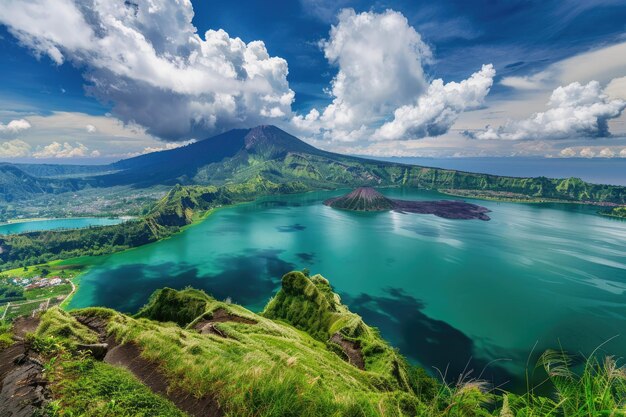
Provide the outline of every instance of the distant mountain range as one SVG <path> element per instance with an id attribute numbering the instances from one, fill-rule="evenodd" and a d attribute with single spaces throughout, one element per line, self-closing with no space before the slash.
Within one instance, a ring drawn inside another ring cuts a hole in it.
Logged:
<path id="1" fill-rule="evenodd" d="M 76 179 L 59 179 L 39 177 L 33 176 L 17 166 L 9 164 L 0 164 L 0 201 L 10 202 L 15 200 L 28 198 L 38 194 L 57 194 L 72 191 L 76 191 L 86 186 L 83 181 Z"/>
<path id="2" fill-rule="evenodd" d="M 563 179 L 503 177 L 371 160 L 323 151 L 310 145 L 274 126 L 259 126 L 251 129 L 236 129 L 180 148 L 152 153 L 97 167 L 53 165 L 22 165 L 0 164 L 0 200 L 9 201 L 44 193 L 60 193 L 79 190 L 86 187 L 108 187 L 120 185 L 130 185 L 134 187 L 150 187 L 156 185 L 219 185 L 245 182 L 259 177 L 276 183 L 298 182 L 309 189 L 329 189 L 342 187 L 404 185 L 424 188 L 458 190 L 477 190 L 550 199 L 603 202 L 626 204 L 626 187 L 590 184 L 575 178 Z"/>

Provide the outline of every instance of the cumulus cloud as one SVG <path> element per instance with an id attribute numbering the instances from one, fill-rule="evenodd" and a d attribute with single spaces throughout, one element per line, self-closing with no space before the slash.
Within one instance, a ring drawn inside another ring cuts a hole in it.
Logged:
<path id="1" fill-rule="evenodd" d="M 610 148 L 604 148 L 602 149 L 601 149 L 598 155 L 599 157 L 606 158 L 611 158 L 615 157 L 615 152 Z"/>
<path id="2" fill-rule="evenodd" d="M 610 135 L 608 124 L 609 120 L 620 116 L 626 106 L 626 101 L 619 99 L 612 99 L 604 93 L 598 81 L 592 81 L 584 85 L 574 82 L 566 86 L 561 86 L 554 90 L 548 103 L 549 110 L 543 112 L 539 112 L 524 120 L 509 121 L 498 128 L 488 127 L 482 131 L 471 133 L 473 137 L 480 139 L 497 139 L 510 140 L 533 139 L 561 139 L 575 137 L 606 137 Z"/>
<path id="3" fill-rule="evenodd" d="M 577 151 L 574 149 L 570 147 L 566 148 L 565 148 L 560 151 L 559 155 L 563 157 L 574 157 L 577 155 Z"/>
<path id="4" fill-rule="evenodd" d="M 384 139 L 410 139 L 441 135 L 447 132 L 457 120 L 460 113 L 466 110 L 480 107 L 484 104 L 484 100 L 491 88 L 495 74 L 495 70 L 492 65 L 483 65 L 482 69 L 474 74 L 469 78 L 458 83 L 452 82 L 444 84 L 442 79 L 434 80 L 430 85 L 427 92 L 418 99 L 416 104 L 403 106 L 395 110 L 393 120 L 382 125 L 374 135 Z"/>
<path id="5" fill-rule="evenodd" d="M 73 145 L 67 142 L 62 143 L 56 142 L 56 141 L 32 153 L 32 156 L 36 158 L 62 158 L 85 157 L 89 155 L 87 147 L 78 141 Z M 99 156 L 98 152 L 95 156 Z"/>
<path id="6" fill-rule="evenodd" d="M 209 30 L 201 37 L 192 23 L 193 9 L 190 0 L 139 0 L 126 2 L 63 0 L 6 0 L 0 9 L 0 20 L 19 41 L 38 55 L 46 55 L 59 65 L 67 60 L 84 69 L 89 92 L 103 101 L 113 105 L 113 114 L 126 122 L 135 122 L 147 128 L 148 132 L 162 138 L 176 140 L 201 137 L 242 125 L 252 125 L 291 115 L 291 104 L 295 96 L 287 83 L 288 63 L 280 57 L 270 57 L 262 41 L 246 43 L 222 30 Z"/>
<path id="7" fill-rule="evenodd" d="M 617 98 L 626 99 L 626 76 L 622 77 L 615 78 L 610 81 L 605 89 L 605 93 L 612 98 Z"/>
<path id="8" fill-rule="evenodd" d="M 11 121 L 6 124 L 0 123 L 0 136 L 14 136 L 22 132 L 31 128 L 31 124 L 27 120 L 21 119 Z"/>
<path id="9" fill-rule="evenodd" d="M 18 139 L 8 141 L 0 142 L 0 158 L 14 158 L 25 157 L 29 155 L 31 150 L 31 146 L 27 143 L 23 141 Z"/>
<path id="10" fill-rule="evenodd" d="M 592 148 L 588 147 L 587 147 L 580 150 L 580 156 L 586 158 L 591 158 L 595 157 L 596 153 Z"/>
<path id="11" fill-rule="evenodd" d="M 329 38 L 320 44 L 329 63 L 338 67 L 338 72 L 332 81 L 329 93 L 334 100 L 322 110 L 312 109 L 307 115 L 295 115 L 292 120 L 292 125 L 305 134 L 317 135 L 329 140 L 350 142 L 366 139 L 378 140 L 410 137 L 415 138 L 440 135 L 449 129 L 460 112 L 481 105 L 492 84 L 495 72 L 489 64 L 469 79 L 461 82 L 444 84 L 441 79 L 429 83 L 423 67 L 432 60 L 432 53 L 419 34 L 401 13 L 391 10 L 381 13 L 369 12 L 357 13 L 351 9 L 343 9 L 338 16 L 338 23 L 330 28 Z M 393 115 L 394 120 L 385 124 Z M 382 129 L 375 129 L 385 123 Z"/>
<path id="12" fill-rule="evenodd" d="M 86 128 L 87 133 L 95 133 L 97 132 L 97 128 L 93 125 L 91 124 L 87 124 L 85 128 Z"/>
<path id="13" fill-rule="evenodd" d="M 358 128 L 366 118 L 382 114 L 412 100 L 424 91 L 427 85 L 422 65 L 423 61 L 431 59 L 431 52 L 420 36 L 401 13 L 389 10 L 381 14 L 366 12 L 357 14 L 351 9 L 345 9 L 339 15 L 339 23 L 331 28 L 329 39 L 322 42 L 324 53 L 330 63 L 338 65 L 339 70 L 332 82 L 332 93 L 334 100 L 324 111 L 320 118 L 330 126 L 346 130 Z"/>

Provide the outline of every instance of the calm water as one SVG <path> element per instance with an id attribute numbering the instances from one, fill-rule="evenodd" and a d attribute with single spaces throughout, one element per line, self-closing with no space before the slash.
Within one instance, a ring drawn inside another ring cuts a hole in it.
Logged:
<path id="1" fill-rule="evenodd" d="M 118 218 L 67 218 L 65 219 L 55 219 L 31 221 L 0 225 L 0 234 L 12 234 L 36 231 L 67 229 L 75 229 L 84 228 L 92 226 L 104 226 L 118 224 L 125 220 Z"/>
<path id="2" fill-rule="evenodd" d="M 202 288 L 221 299 L 228 297 L 258 312 L 278 287 L 280 276 L 289 270 L 307 268 L 328 278 L 351 309 L 382 330 L 382 334 L 412 360 L 430 369 L 449 366 L 448 375 L 459 375 L 469 360 L 477 375 L 492 360 L 483 376 L 515 385 L 536 342 L 538 351 L 560 345 L 574 352 L 590 353 L 599 344 L 626 331 L 626 222 L 595 215 L 593 208 L 570 205 L 541 205 L 477 202 L 492 209 L 491 222 L 442 219 L 431 215 L 389 213 L 353 213 L 334 210 L 321 204 L 321 200 L 344 192 L 332 192 L 273 198 L 217 211 L 205 221 L 167 240 L 104 258 L 83 276 L 79 290 L 70 307 L 104 305 L 130 312 L 138 310 L 153 290 L 165 286 L 180 288 L 190 285 Z M 383 194 L 408 199 L 433 199 L 446 198 L 438 193 L 413 190 L 382 190 Z M 626 354 L 626 334 L 607 343 L 602 349 L 619 356 Z"/>

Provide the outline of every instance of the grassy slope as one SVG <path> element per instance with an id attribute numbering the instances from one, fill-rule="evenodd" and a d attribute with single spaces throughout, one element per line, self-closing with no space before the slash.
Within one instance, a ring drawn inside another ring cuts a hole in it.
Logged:
<path id="1" fill-rule="evenodd" d="M 462 381 L 454 385 L 436 384 L 428 378 L 417 379 L 408 372 L 409 385 L 404 384 L 387 365 L 394 362 L 406 367 L 405 361 L 356 315 L 341 304 L 326 280 L 319 276 L 309 278 L 297 272 L 284 276 L 283 288 L 260 316 L 239 306 L 218 301 L 200 291 L 189 289 L 179 291 L 164 289 L 154 294 L 144 309 L 134 318 L 110 310 L 94 308 L 76 311 L 71 314 L 98 316 L 109 321 L 107 331 L 121 343 L 134 343 L 141 347 L 145 358 L 157 362 L 167 378 L 170 388 L 197 396 L 214 395 L 227 416 L 464 416 L 618 416 L 626 413 L 626 369 L 618 367 L 613 359 L 607 358 L 602 364 L 591 358 L 579 375 L 569 368 L 569 358 L 562 353 L 546 352 L 540 363 L 547 373 L 546 383 L 555 390 L 549 397 L 537 396 L 532 390 L 523 395 L 489 391 L 478 381 Z M 36 334 L 31 339 L 33 346 L 49 358 L 47 365 L 56 401 L 52 405 L 61 415 L 120 416 L 147 416 L 151 415 L 182 416 L 171 404 L 146 389 L 125 370 L 100 363 L 75 352 L 77 342 L 93 342 L 97 335 L 77 322 L 70 314 L 55 308 L 45 313 Z M 360 370 L 346 362 L 328 343 L 328 335 L 338 331 L 360 341 L 367 359 L 366 370 Z M 215 324 L 227 338 L 193 331 L 195 324 L 212 317 L 218 309 L 257 323 L 223 322 Z M 379 346 L 366 354 L 367 346 Z M 419 392 L 419 387 L 429 387 L 427 392 Z M 191 306 L 181 313 L 179 306 Z"/>
<path id="2" fill-rule="evenodd" d="M 286 323 L 265 318 L 236 305 L 220 302 L 195 290 L 176 291 L 167 289 L 156 294 L 138 316 L 188 323 L 185 331 L 175 325 L 155 324 L 139 319 L 114 320 L 109 329 L 122 340 L 131 340 L 143 347 L 145 356 L 164 364 L 168 374 L 172 376 L 171 383 L 198 396 L 214 393 L 224 408 L 232 415 L 242 416 L 265 415 L 321 416 L 326 415 L 378 415 L 383 409 L 386 415 L 409 415 L 414 413 L 419 402 L 410 389 L 397 385 L 390 376 L 375 370 L 359 370 L 328 349 L 325 342 L 293 327 Z M 217 309 L 223 309 L 236 316 L 254 320 L 256 324 L 228 322 L 218 324 L 220 331 L 228 335 L 226 339 L 218 336 L 198 334 L 190 330 L 198 322 L 211 317 Z M 192 306 L 182 313 L 179 309 L 180 305 Z M 191 319 L 196 312 L 203 312 L 195 319 Z"/>

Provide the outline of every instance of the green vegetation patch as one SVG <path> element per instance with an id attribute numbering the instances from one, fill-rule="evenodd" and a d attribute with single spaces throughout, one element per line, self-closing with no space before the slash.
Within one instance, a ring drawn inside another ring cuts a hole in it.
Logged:
<path id="1" fill-rule="evenodd" d="M 9 346 L 13 343 L 11 324 L 7 322 L 0 322 L 0 350 L 5 348 Z M 2 310 L 0 308 L 0 315 L 2 314 Z"/>
<path id="2" fill-rule="evenodd" d="M 46 368 L 55 400 L 49 407 L 51 415 L 120 416 L 183 416 L 172 404 L 153 393 L 124 369 L 97 362 L 72 348 L 77 343 L 92 343 L 97 335 L 77 322 L 73 316 L 97 317 L 106 321 L 106 332 L 120 343 L 131 343 L 139 347 L 142 357 L 158 365 L 171 390 L 199 398 L 210 396 L 227 416 L 325 416 L 546 417 L 620 416 L 626 413 L 626 369 L 610 356 L 601 362 L 593 355 L 582 365 L 574 366 L 572 358 L 561 352 L 546 351 L 537 366 L 547 376 L 540 385 L 542 392 L 553 391 L 541 396 L 531 387 L 527 393 L 518 395 L 494 389 L 481 381 L 460 379 L 451 384 L 436 383 L 416 368 L 407 366 L 403 358 L 387 345 L 376 332 L 345 307 L 324 278 L 295 272 L 283 277 L 283 287 L 260 316 L 237 305 L 218 301 L 200 291 L 163 289 L 153 296 L 147 307 L 162 315 L 166 322 L 127 316 L 108 309 L 94 308 L 74 311 L 72 315 L 54 308 L 42 315 L 41 323 L 34 336 L 33 346 L 47 358 Z M 341 358 L 328 342 L 329 335 L 338 333 L 361 344 L 366 359 L 366 370 L 359 369 Z M 182 317 L 173 312 L 186 301 L 197 304 Z M 183 328 L 173 321 L 187 322 L 190 314 L 205 308 L 203 312 Z M 403 368 L 388 373 L 388 365 L 393 363 Z M 379 351 L 367 352 L 368 346 L 378 346 Z M 298 329 L 287 322 L 296 322 Z M 271 314 L 281 318 L 268 319 Z"/>
<path id="3" fill-rule="evenodd" d="M 420 402 L 410 389 L 390 386 L 379 373 L 358 369 L 327 348 L 326 344 L 289 325 L 257 315 L 240 306 L 218 301 L 194 290 L 175 291 L 167 288 L 153 296 L 143 314 L 158 312 L 167 322 L 158 322 L 140 318 L 132 318 L 116 313 L 109 318 L 108 329 L 120 343 L 133 343 L 140 347 L 145 358 L 159 364 L 167 376 L 170 389 L 181 390 L 197 397 L 213 395 L 228 415 L 247 416 L 316 416 L 353 415 L 376 416 L 382 414 L 392 416 L 413 415 L 417 412 Z M 184 299 L 205 304 L 205 311 L 185 328 L 175 325 L 173 321 L 187 322 L 187 315 L 182 318 L 172 312 Z M 197 330 L 207 323 L 218 328 L 220 333 L 201 333 Z M 170 301 L 174 303 L 169 311 L 164 304 Z M 90 314 L 90 310 L 82 310 L 74 314 Z M 218 316 L 225 321 L 210 322 Z"/>
<path id="4" fill-rule="evenodd" d="M 622 218 L 626 218 L 626 206 L 617 206 L 619 207 L 614 207 L 608 210 L 602 211 L 600 213 L 608 216 Z"/>
<path id="5" fill-rule="evenodd" d="M 177 291 L 170 288 L 164 288 L 154 292 L 145 306 L 137 313 L 136 317 L 143 318 L 165 322 L 171 321 L 176 323 L 181 326 L 185 326 L 204 313 L 207 309 L 208 303 L 212 301 L 212 298 L 202 291 L 189 288 L 181 291 Z"/>
<path id="6" fill-rule="evenodd" d="M 53 307 L 42 314 L 40 319 L 40 323 L 32 338 L 34 347 L 44 353 L 53 353 L 58 350 L 62 349 L 73 350 L 78 343 L 85 343 L 89 344 L 98 342 L 98 335 L 94 332 L 74 319 L 70 314 L 57 307 Z"/>
<path id="7" fill-rule="evenodd" d="M 331 348 L 341 354 L 342 348 L 331 340 L 335 334 L 340 334 L 343 340 L 350 342 L 360 351 L 365 362 L 365 369 L 381 376 L 380 383 L 388 389 L 400 389 L 410 391 L 415 388 L 421 391 L 424 384 L 435 385 L 424 373 L 420 374 L 410 371 L 411 365 L 384 341 L 377 330 L 365 324 L 360 316 L 351 312 L 342 304 L 339 296 L 333 292 L 328 280 L 319 275 L 308 277 L 303 272 L 294 271 L 283 276 L 281 289 L 268 304 L 262 314 L 265 317 L 286 322 L 306 332 L 318 340 L 329 344 Z M 420 384 L 415 383 L 411 378 L 420 378 Z"/>
<path id="8" fill-rule="evenodd" d="M 76 358 L 66 357 L 61 359 L 55 365 L 50 388 L 55 399 L 47 408 L 49 415 L 103 417 L 183 417 L 188 416 L 166 399 L 154 393 L 134 377 L 130 371 L 86 358 Z"/>

